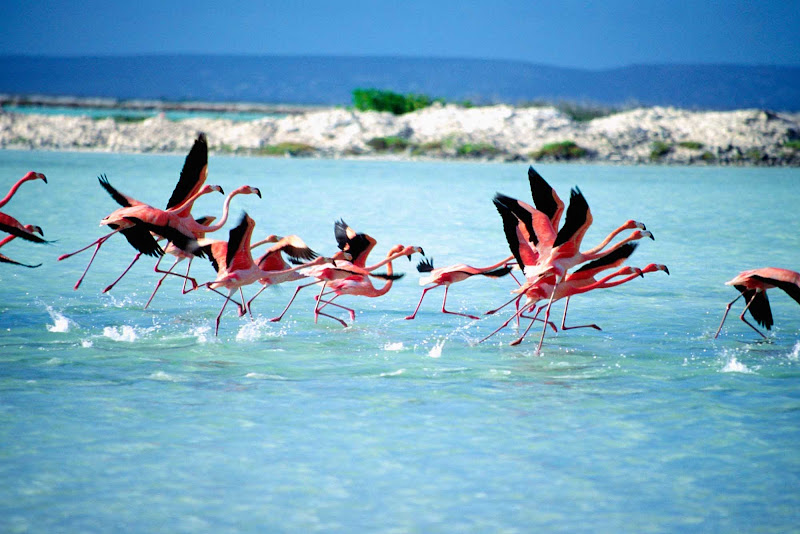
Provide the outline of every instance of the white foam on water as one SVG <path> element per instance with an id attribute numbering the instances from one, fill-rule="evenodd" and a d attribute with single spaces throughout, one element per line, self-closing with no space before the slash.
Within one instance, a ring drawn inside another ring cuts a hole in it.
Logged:
<path id="1" fill-rule="evenodd" d="M 173 375 L 171 375 L 163 371 L 158 371 L 151 373 L 148 377 L 149 379 L 158 381 L 177 382 L 181 381 L 181 379 Z"/>
<path id="2" fill-rule="evenodd" d="M 62 358 L 54 357 L 43 363 L 46 365 L 61 365 L 63 362 Z"/>
<path id="3" fill-rule="evenodd" d="M 47 305 L 46 309 L 54 323 L 53 325 L 47 325 L 47 330 L 56 333 L 64 333 L 68 332 L 72 323 L 68 318 L 61 313 L 55 310 L 51 307 Z"/>
<path id="4" fill-rule="evenodd" d="M 446 342 L 446 338 L 436 342 L 429 352 L 428 355 L 433 358 L 437 358 L 441 357 L 443 347 Z"/>
<path id="5" fill-rule="evenodd" d="M 403 350 L 404 346 L 405 345 L 401 342 L 389 342 L 384 345 L 383 350 L 388 351 L 399 351 Z"/>
<path id="6" fill-rule="evenodd" d="M 264 337 L 280 337 L 284 335 L 283 329 L 274 329 L 273 323 L 265 318 L 257 318 L 246 322 L 240 328 L 236 335 L 236 341 L 256 341 Z"/>
<path id="7" fill-rule="evenodd" d="M 384 377 L 397 376 L 402 375 L 405 371 L 405 369 L 399 369 L 396 371 L 380 373 L 379 377 Z"/>
<path id="8" fill-rule="evenodd" d="M 138 336 L 136 330 L 132 327 L 128 325 L 123 325 L 119 327 L 105 327 L 103 331 L 103 336 L 104 336 L 115 341 L 128 342 L 134 342 Z"/>
<path id="9" fill-rule="evenodd" d="M 81 341 L 81 347 L 86 348 L 90 348 L 93 346 L 93 342 L 90 340 L 86 339 Z"/>
<path id="10" fill-rule="evenodd" d="M 208 326 L 199 326 L 190 332 L 192 336 L 196 337 L 198 343 L 207 343 L 209 340 L 209 335 L 211 328 Z"/>
<path id="11" fill-rule="evenodd" d="M 268 380 L 288 380 L 284 377 L 279 375 L 254 372 L 250 372 L 245 375 L 246 378 Z"/>
<path id="12" fill-rule="evenodd" d="M 752 373 L 754 372 L 749 369 L 746 365 L 738 361 L 735 356 L 731 356 L 731 357 L 723 367 L 722 372 Z"/>
<path id="13" fill-rule="evenodd" d="M 798 341 L 794 346 L 791 351 L 788 355 L 788 359 L 792 361 L 796 361 L 800 360 L 800 341 Z"/>

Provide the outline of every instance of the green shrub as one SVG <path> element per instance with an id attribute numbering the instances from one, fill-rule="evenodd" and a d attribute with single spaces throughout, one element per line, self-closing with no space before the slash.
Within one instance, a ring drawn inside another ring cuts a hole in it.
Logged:
<path id="1" fill-rule="evenodd" d="M 282 156 L 286 155 L 297 156 L 305 156 L 313 154 L 317 149 L 313 146 L 302 143 L 286 142 L 275 145 L 266 145 L 258 148 L 252 151 L 253 155 L 270 156 Z"/>
<path id="2" fill-rule="evenodd" d="M 702 143 L 695 141 L 684 141 L 678 143 L 678 146 L 689 149 L 696 150 L 702 149 L 704 145 Z"/>
<path id="3" fill-rule="evenodd" d="M 745 152 L 744 157 L 752 161 L 761 161 L 763 157 L 762 153 L 759 149 L 755 148 L 751 148 Z"/>
<path id="4" fill-rule="evenodd" d="M 716 160 L 716 156 L 712 153 L 708 151 L 705 151 L 701 156 L 701 160 L 702 160 L 709 163 L 715 160 Z"/>
<path id="5" fill-rule="evenodd" d="M 654 161 L 662 158 L 672 150 L 671 145 L 662 141 L 656 141 L 652 143 L 651 148 L 650 159 Z"/>
<path id="6" fill-rule="evenodd" d="M 406 149 L 409 145 L 409 141 L 401 137 L 393 136 L 387 137 L 378 137 L 370 139 L 366 144 L 377 151 L 383 151 L 400 152 Z"/>
<path id="7" fill-rule="evenodd" d="M 794 139 L 796 140 L 792 140 L 786 141 L 783 145 L 783 146 L 792 150 L 800 150 L 800 139 Z"/>
<path id="8" fill-rule="evenodd" d="M 459 156 L 472 157 L 483 157 L 492 156 L 497 154 L 501 151 L 492 144 L 486 143 L 467 143 L 458 147 L 456 151 Z"/>
<path id="9" fill-rule="evenodd" d="M 535 160 L 546 159 L 567 160 L 581 158 L 587 156 L 587 151 L 572 141 L 564 141 L 560 142 L 547 144 L 540 149 L 531 154 L 531 158 Z"/>
<path id="10" fill-rule="evenodd" d="M 353 103 L 355 108 L 361 111 L 387 111 L 397 115 L 412 112 L 429 106 L 437 101 L 426 95 L 416 94 L 409 94 L 403 95 L 389 91 L 374 89 L 363 89 L 359 88 L 352 91 Z"/>

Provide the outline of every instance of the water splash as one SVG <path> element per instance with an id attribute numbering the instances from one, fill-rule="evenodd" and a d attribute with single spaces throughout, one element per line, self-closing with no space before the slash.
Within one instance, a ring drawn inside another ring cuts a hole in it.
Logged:
<path id="1" fill-rule="evenodd" d="M 128 342 L 134 342 L 138 336 L 135 329 L 128 325 L 123 325 L 119 327 L 105 327 L 103 331 L 103 336 L 104 336 L 115 341 Z"/>
<path id="2" fill-rule="evenodd" d="M 93 342 L 90 340 L 86 339 L 81 341 L 81 347 L 86 348 L 90 348 L 93 346 Z"/>
<path id="3" fill-rule="evenodd" d="M 263 318 L 257 318 L 247 322 L 239 329 L 236 335 L 236 341 L 256 341 L 264 337 L 282 337 L 285 333 L 283 329 L 274 329 L 274 324 L 267 319 Z"/>
<path id="4" fill-rule="evenodd" d="M 443 347 L 446 342 L 446 338 L 444 338 L 437 342 L 436 342 L 429 352 L 428 355 L 433 358 L 437 358 L 441 357 Z"/>
<path id="5" fill-rule="evenodd" d="M 72 323 L 68 318 L 61 313 L 55 310 L 51 307 L 47 305 L 46 309 L 54 323 L 53 325 L 47 325 L 47 330 L 56 333 L 64 333 L 68 332 Z"/>
<path id="6" fill-rule="evenodd" d="M 754 373 L 746 365 L 738 361 L 735 356 L 731 356 L 723 368 L 721 372 L 730 373 L 728 372 L 747 373 Z"/>
<path id="7" fill-rule="evenodd" d="M 208 326 L 200 326 L 191 331 L 192 336 L 196 337 L 198 343 L 207 343 L 209 340 L 208 334 L 210 333 L 211 328 Z"/>
<path id="8" fill-rule="evenodd" d="M 798 341 L 794 346 L 791 351 L 788 355 L 788 359 L 791 361 L 796 361 L 800 360 L 800 341 Z"/>
<path id="9" fill-rule="evenodd" d="M 384 345 L 383 350 L 388 351 L 400 351 L 404 349 L 404 344 L 401 342 L 389 342 Z"/>

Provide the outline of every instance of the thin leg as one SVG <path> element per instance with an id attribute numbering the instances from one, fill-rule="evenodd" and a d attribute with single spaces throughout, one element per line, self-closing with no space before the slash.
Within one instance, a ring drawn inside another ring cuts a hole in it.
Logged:
<path id="1" fill-rule="evenodd" d="M 122 272 L 118 278 L 104 289 L 103 294 L 111 290 L 127 273 L 139 259 L 143 253 L 139 252 L 135 256 L 132 261 L 126 269 Z"/>
<path id="2" fill-rule="evenodd" d="M 343 327 L 347 328 L 347 324 L 342 320 L 332 315 L 320 311 L 320 309 L 325 307 L 328 303 L 339 307 L 344 308 L 343 306 L 333 303 L 330 301 L 322 301 L 321 296 L 323 295 L 323 291 L 321 291 L 316 300 L 314 314 L 315 312 L 315 323 L 316 323 L 318 316 L 321 315 L 332 319 L 340 323 Z M 324 302 L 322 307 L 319 306 L 320 302 Z M 352 312 L 351 321 L 354 317 L 354 312 Z M 326 283 L 323 283 L 323 290 L 324 290 Z"/>
<path id="3" fill-rule="evenodd" d="M 750 306 L 754 301 L 757 294 L 758 293 L 754 293 L 752 297 L 748 302 L 739 318 L 754 330 L 760 335 L 761 335 L 763 339 L 768 340 L 767 336 L 761 332 L 753 325 L 745 319 L 745 314 Z"/>
<path id="4" fill-rule="evenodd" d="M 246 306 L 241 306 L 239 309 L 239 317 L 242 317 L 246 312 Z M 239 291 L 242 303 L 245 303 L 245 298 L 243 292 L 242 287 L 239 287 Z M 250 313 L 251 321 L 252 319 L 252 313 Z"/>
<path id="5" fill-rule="evenodd" d="M 97 243 L 94 251 L 86 267 L 81 276 L 78 280 L 74 286 L 74 290 L 77 290 L 80 286 L 87 273 L 95 258 L 101 246 L 105 241 L 107 239 L 102 239 Z"/>
<path id="6" fill-rule="evenodd" d="M 164 272 L 163 276 L 159 279 L 151 295 L 144 308 L 147 309 L 160 287 L 163 282 L 170 272 L 179 262 L 181 258 L 178 258 L 173 264 L 167 272 Z M 160 257 L 159 260 L 160 262 Z"/>
<path id="7" fill-rule="evenodd" d="M 603 331 L 599 326 L 595 324 L 591 324 L 574 326 L 566 326 L 565 323 L 570 296 L 569 295 L 566 299 L 564 311 L 562 319 L 561 328 L 562 331 L 574 329 L 585 328 L 593 328 L 599 331 Z"/>
<path id="8" fill-rule="evenodd" d="M 294 293 L 292 297 L 284 309 L 279 316 L 270 319 L 271 322 L 276 322 L 280 321 L 287 311 L 295 299 L 299 291 L 304 288 L 319 283 L 318 281 L 307 284 L 301 285 L 296 288 Z"/>
<path id="9" fill-rule="evenodd" d="M 182 274 L 173 272 L 173 269 L 183 258 L 179 256 L 176 260 L 172 267 L 166 271 L 159 269 L 161 259 L 164 256 L 161 256 L 158 261 L 154 267 L 154 271 L 162 274 L 176 276 L 184 279 L 184 286 L 183 293 L 186 294 L 185 285 L 186 281 L 190 281 L 192 284 L 192 290 L 198 289 L 198 285 L 195 279 L 189 276 L 188 275 L 188 268 L 187 271 L 187 275 Z"/>
<path id="10" fill-rule="evenodd" d="M 189 257 L 185 276 L 182 289 L 182 293 L 185 294 L 192 290 L 186 291 L 186 285 L 187 281 L 195 279 L 189 277 L 189 274 L 193 258 L 194 257 Z M 197 288 L 196 279 L 192 289 L 193 290 Z"/>
<path id="11" fill-rule="evenodd" d="M 231 289 L 229 293 L 229 294 L 224 301 L 221 309 L 216 319 L 215 336 L 217 336 L 221 317 L 227 304 L 229 300 L 233 300 L 230 298 L 233 293 L 236 289 Z"/>
<path id="12" fill-rule="evenodd" d="M 354 309 L 352 309 L 334 302 L 332 301 L 338 296 L 334 296 L 332 299 L 326 300 L 321 299 L 318 301 L 324 303 L 317 309 L 322 310 L 325 306 L 330 305 L 337 307 L 344 310 L 348 312 L 351 321 L 354 321 L 355 317 L 355 313 Z M 329 292 L 325 295 L 330 294 Z"/>
<path id="13" fill-rule="evenodd" d="M 556 279 L 556 284 L 553 286 L 552 293 L 546 308 L 543 328 L 539 343 L 536 350 L 536 354 L 540 354 L 541 349 L 546 332 L 546 328 L 550 318 L 550 311 L 555 295 L 558 285 L 564 277 L 560 277 Z"/>
<path id="14" fill-rule="evenodd" d="M 484 313 L 487 315 L 491 315 L 496 313 L 516 300 L 517 304 L 517 310 L 518 308 L 518 303 L 521 298 L 522 298 L 522 294 L 514 297 L 499 307 L 488 311 Z"/>
<path id="15" fill-rule="evenodd" d="M 257 297 L 268 287 L 268 284 L 266 284 L 261 287 L 247 303 L 246 306 L 250 313 L 252 318 L 251 302 Z"/>
<path id="16" fill-rule="evenodd" d="M 519 316 L 526 308 L 524 306 L 521 311 L 517 310 L 514 314 L 507 319 L 503 324 L 488 335 L 481 339 L 478 343 L 481 343 L 491 337 L 498 332 L 504 328 L 513 320 Z"/>
<path id="17" fill-rule="evenodd" d="M 531 318 L 531 322 L 520 337 L 510 343 L 511 346 L 514 346 L 520 344 L 536 320 L 539 312 L 543 308 L 539 308 L 533 318 Z M 547 325 L 545 323 L 545 330 Z"/>
<path id="18" fill-rule="evenodd" d="M 448 292 L 449 286 L 445 284 L 445 288 L 441 311 L 446 314 L 450 314 L 457 315 L 473 319 L 478 321 L 479 317 L 472 315 L 462 313 L 458 312 L 449 311 L 445 309 L 446 300 Z"/>
<path id="19" fill-rule="evenodd" d="M 323 282 L 322 286 L 318 295 L 315 300 L 314 312 L 314 316 L 315 324 L 317 323 L 319 312 L 319 300 L 322 294 L 323 294 L 327 284 L 327 282 Z"/>
<path id="20" fill-rule="evenodd" d="M 422 293 L 421 297 L 413 313 L 405 318 L 407 320 L 413 320 L 415 317 L 427 292 L 432 289 L 436 287 L 438 287 L 438 285 L 436 286 L 432 286 L 424 289 Z"/>
<path id="21" fill-rule="evenodd" d="M 88 245 L 71 253 L 60 255 L 57 261 L 61 261 L 84 251 L 94 246 L 102 244 L 104 242 L 114 234 L 123 229 L 121 228 L 117 228 L 108 234 L 99 238 Z"/>
<path id="22" fill-rule="evenodd" d="M 228 296 L 216 289 L 209 287 L 210 282 L 203 285 L 209 290 L 218 294 L 227 300 L 237 305 L 237 306 L 241 312 L 243 305 L 231 298 L 232 290 Z M 238 316 L 244 315 L 242 311 Z"/>
<path id="23" fill-rule="evenodd" d="M 717 331 L 714 336 L 715 340 L 718 336 L 724 323 L 729 312 L 732 306 L 737 300 L 743 296 L 741 292 L 737 297 L 727 304 L 726 309 L 723 316 Z"/>

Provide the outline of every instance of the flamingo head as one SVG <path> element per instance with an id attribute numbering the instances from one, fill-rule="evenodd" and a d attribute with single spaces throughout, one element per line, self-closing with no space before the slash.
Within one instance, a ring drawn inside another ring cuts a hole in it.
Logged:
<path id="1" fill-rule="evenodd" d="M 651 263 L 641 269 L 642 273 L 647 273 L 659 271 L 662 271 L 669 275 L 669 270 L 666 265 L 661 264 L 657 264 Z"/>
<path id="2" fill-rule="evenodd" d="M 646 230 L 646 228 L 645 224 L 634 220 L 628 220 L 623 226 L 624 229 L 635 229 Z"/>
<path id="3" fill-rule="evenodd" d="M 269 234 L 264 240 L 265 243 L 275 243 L 281 240 L 281 237 L 274 234 Z"/>
<path id="4" fill-rule="evenodd" d="M 418 253 L 424 256 L 424 252 L 422 248 L 417 246 L 410 246 L 396 245 L 391 249 L 387 255 L 391 255 L 406 256 L 410 262 L 411 261 L 411 257 L 414 253 Z"/>
<path id="5" fill-rule="evenodd" d="M 200 189 L 199 194 L 208 194 L 214 192 L 218 192 L 222 194 L 224 194 L 224 192 L 221 186 L 217 185 L 212 185 L 206 184 Z"/>
<path id="6" fill-rule="evenodd" d="M 653 235 L 650 231 L 636 230 L 633 234 L 634 237 L 635 235 L 635 239 L 640 239 L 645 237 L 649 237 L 652 241 L 653 240 L 655 239 Z"/>
<path id="7" fill-rule="evenodd" d="M 241 194 L 256 194 L 260 198 L 262 198 L 260 190 L 258 188 L 247 185 L 239 187 L 232 192 L 230 196 Z"/>
<path id="8" fill-rule="evenodd" d="M 27 224 L 29 225 L 24 225 L 24 229 L 31 233 L 37 233 L 41 236 L 43 236 L 43 230 L 38 226 Z"/>
<path id="9" fill-rule="evenodd" d="M 47 183 L 47 180 L 44 174 L 33 171 L 29 171 L 23 178 L 22 180 L 25 181 L 40 179 Z"/>

